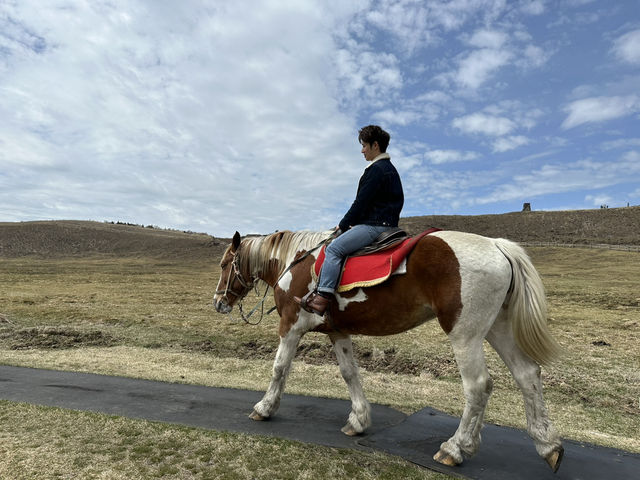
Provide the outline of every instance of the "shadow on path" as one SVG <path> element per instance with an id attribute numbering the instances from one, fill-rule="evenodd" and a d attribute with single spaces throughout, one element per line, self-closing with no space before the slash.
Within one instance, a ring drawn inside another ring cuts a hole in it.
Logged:
<path id="1" fill-rule="evenodd" d="M 256 422 L 247 418 L 253 406 L 262 396 L 262 392 L 169 383 L 81 373 L 4 366 L 0 366 L 0 399 L 156 421 L 220 430 L 283 438 L 338 448 L 375 449 L 396 455 L 427 468 L 463 478 L 501 480 L 533 479 L 580 480 L 614 479 L 618 480 L 639 478 L 640 455 L 572 441 L 564 441 L 565 453 L 563 464 L 555 476 L 537 453 L 525 431 L 488 424 L 482 431 L 483 441 L 478 455 L 458 467 L 448 468 L 433 461 L 432 456 L 443 442 L 455 432 L 459 419 L 428 408 L 407 416 L 391 408 L 379 405 L 372 405 L 373 426 L 364 436 L 348 437 L 340 432 L 351 408 L 349 401 L 284 394 L 277 416 L 268 421 Z"/>

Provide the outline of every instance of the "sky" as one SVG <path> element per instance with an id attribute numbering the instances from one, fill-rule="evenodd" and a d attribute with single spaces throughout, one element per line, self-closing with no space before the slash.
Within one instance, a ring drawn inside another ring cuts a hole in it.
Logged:
<path id="1" fill-rule="evenodd" d="M 336 226 L 355 198 L 359 178 L 366 165 L 357 138 L 360 127 L 377 123 L 392 134 L 388 151 L 404 182 L 405 204 L 401 216 L 497 214 L 521 210 L 525 201 L 535 210 L 569 210 L 640 205 L 640 3 L 636 0 L 353 0 L 217 0 L 213 1 L 51 0 L 0 0 L 0 222 L 67 219 L 123 222 L 208 233 L 219 237 L 284 230 L 323 230 Z"/>

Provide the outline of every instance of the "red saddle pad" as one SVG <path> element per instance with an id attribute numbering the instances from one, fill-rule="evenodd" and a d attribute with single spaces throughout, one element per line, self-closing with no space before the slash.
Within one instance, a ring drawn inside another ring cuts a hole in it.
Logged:
<path id="1" fill-rule="evenodd" d="M 389 278 L 415 246 L 421 238 L 440 229 L 432 228 L 412 237 L 408 238 L 396 246 L 388 249 L 361 256 L 348 257 L 343 268 L 342 274 L 336 292 L 345 292 L 357 287 L 366 287 L 380 284 Z M 319 276 L 321 268 L 325 258 L 325 247 L 323 246 L 312 269 L 315 279 Z"/>

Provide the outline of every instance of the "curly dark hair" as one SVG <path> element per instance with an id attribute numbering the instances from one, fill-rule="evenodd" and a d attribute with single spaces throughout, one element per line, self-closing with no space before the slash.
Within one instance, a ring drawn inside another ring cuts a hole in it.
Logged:
<path id="1" fill-rule="evenodd" d="M 380 126 L 374 125 L 369 125 L 360 129 L 358 139 L 360 143 L 367 143 L 371 145 L 375 142 L 377 142 L 382 153 L 386 152 L 386 150 L 390 140 L 390 134 L 384 130 Z"/>

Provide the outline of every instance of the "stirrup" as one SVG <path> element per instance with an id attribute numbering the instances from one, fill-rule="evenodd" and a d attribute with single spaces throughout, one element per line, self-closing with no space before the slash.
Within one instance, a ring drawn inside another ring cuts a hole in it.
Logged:
<path id="1" fill-rule="evenodd" d="M 315 289 L 313 289 L 306 294 L 301 298 L 294 296 L 294 299 L 301 307 L 303 309 L 309 313 L 312 313 L 321 316 L 325 314 L 326 310 L 323 312 L 316 310 L 309 306 L 309 300 L 314 297 L 319 296 L 325 298 L 327 298 L 322 295 Z M 326 299 L 329 301 L 331 299 Z"/>
<path id="2" fill-rule="evenodd" d="M 319 295 L 319 293 L 316 289 L 312 289 L 314 290 L 311 290 L 301 298 L 300 304 L 303 309 L 308 312 L 320 315 L 320 313 L 312 309 L 308 304 L 309 300 L 315 296 L 315 295 Z"/>

